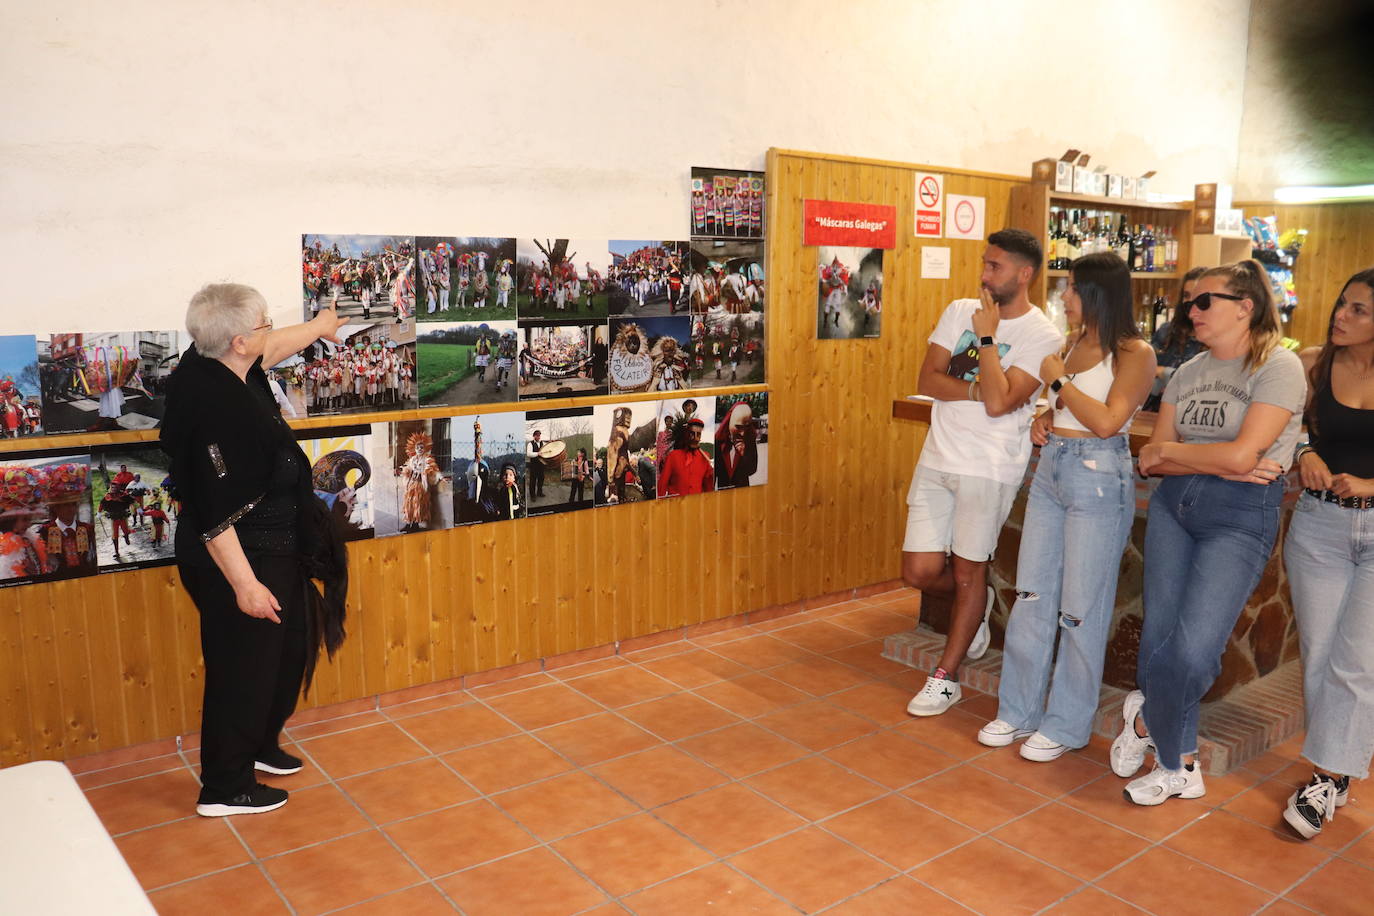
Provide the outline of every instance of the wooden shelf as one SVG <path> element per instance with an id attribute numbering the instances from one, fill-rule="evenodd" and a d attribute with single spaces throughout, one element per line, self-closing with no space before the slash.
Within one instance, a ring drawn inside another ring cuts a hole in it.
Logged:
<path id="1" fill-rule="evenodd" d="M 1140 279 L 1144 280 L 1153 279 L 1169 280 L 1178 278 L 1183 275 L 1176 271 L 1164 272 L 1155 272 L 1133 271 L 1131 275 L 1132 280 Z M 1054 278 L 1069 277 L 1070 271 L 1062 269 L 1048 269 L 1044 272 L 1047 277 Z"/>
<path id="2" fill-rule="evenodd" d="M 1126 199 L 1049 191 L 1048 186 L 1043 186 L 1047 191 L 1051 203 L 1066 202 L 1070 203 L 1141 210 L 1189 211 L 1193 209 L 1193 202 L 1157 202 L 1135 199 Z"/>

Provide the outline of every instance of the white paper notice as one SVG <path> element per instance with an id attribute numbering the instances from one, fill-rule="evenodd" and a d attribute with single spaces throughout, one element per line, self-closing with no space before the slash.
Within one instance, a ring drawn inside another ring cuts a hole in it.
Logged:
<path id="1" fill-rule="evenodd" d="M 952 193 L 947 195 L 947 211 L 946 238 L 982 240 L 985 236 L 985 197 L 958 195 Z"/>
<path id="2" fill-rule="evenodd" d="M 950 251 L 949 247 L 921 246 L 921 279 L 950 279 Z"/>

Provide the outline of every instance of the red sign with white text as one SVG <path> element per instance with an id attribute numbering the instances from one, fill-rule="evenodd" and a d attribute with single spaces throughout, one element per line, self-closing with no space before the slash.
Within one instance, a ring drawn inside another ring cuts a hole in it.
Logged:
<path id="1" fill-rule="evenodd" d="M 836 246 L 893 249 L 896 242 L 896 206 L 808 199 L 803 201 L 803 246 Z"/>

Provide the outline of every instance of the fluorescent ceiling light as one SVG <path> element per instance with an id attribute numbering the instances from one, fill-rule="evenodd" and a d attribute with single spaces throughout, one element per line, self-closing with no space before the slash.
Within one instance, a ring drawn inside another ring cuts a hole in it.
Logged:
<path id="1" fill-rule="evenodd" d="M 1277 188 L 1274 193 L 1274 200 L 1285 203 L 1303 203 L 1319 201 L 1349 200 L 1374 198 L 1374 184 L 1346 186 L 1293 186 Z"/>

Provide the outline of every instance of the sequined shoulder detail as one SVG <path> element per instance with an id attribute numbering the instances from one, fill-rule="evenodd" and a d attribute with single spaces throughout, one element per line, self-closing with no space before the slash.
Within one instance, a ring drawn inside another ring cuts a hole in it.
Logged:
<path id="1" fill-rule="evenodd" d="M 236 523 L 255 508 L 265 497 L 265 492 L 233 513 L 221 523 L 200 536 L 204 544 L 221 534 Z"/>

